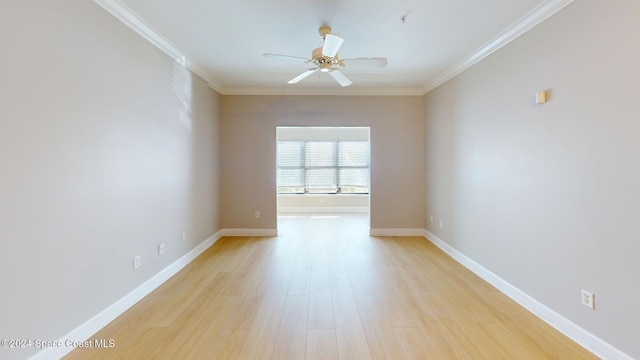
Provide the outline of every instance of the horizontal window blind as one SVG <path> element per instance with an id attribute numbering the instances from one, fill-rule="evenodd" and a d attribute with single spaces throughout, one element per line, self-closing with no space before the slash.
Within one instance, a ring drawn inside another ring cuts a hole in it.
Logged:
<path id="1" fill-rule="evenodd" d="M 329 194 L 344 193 L 358 193 L 365 194 L 369 192 L 369 141 L 278 141 L 277 146 L 277 181 L 278 193 L 325 193 Z"/>

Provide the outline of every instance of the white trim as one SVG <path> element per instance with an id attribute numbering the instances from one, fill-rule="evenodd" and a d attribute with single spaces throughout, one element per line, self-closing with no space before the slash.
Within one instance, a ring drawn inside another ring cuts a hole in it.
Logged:
<path id="1" fill-rule="evenodd" d="M 285 85 L 278 87 L 270 87 L 224 88 L 222 94 L 225 95 L 273 95 L 280 96 L 284 95 L 291 96 L 300 95 L 325 96 L 421 96 L 425 94 L 424 89 L 420 88 L 389 88 L 383 86 L 379 88 L 366 88 L 366 89 L 354 87 L 343 88 L 339 87 L 316 88 L 304 87 L 298 87 L 295 85 Z"/>
<path id="2" fill-rule="evenodd" d="M 222 236 L 234 237 L 235 236 L 249 236 L 262 237 L 260 236 L 268 237 L 277 236 L 277 229 L 250 229 L 235 228 L 231 229 L 222 229 Z"/>
<path id="3" fill-rule="evenodd" d="M 315 206 L 303 206 L 299 207 L 279 206 L 278 209 L 278 213 L 369 213 L 369 207 L 365 206 L 339 206 L 335 207 Z"/>
<path id="4" fill-rule="evenodd" d="M 183 53 L 155 30 L 140 17 L 119 0 L 95 0 L 93 1 L 106 10 L 123 23 L 130 28 L 171 57 L 185 64 L 186 59 Z"/>
<path id="5" fill-rule="evenodd" d="M 212 79 L 208 79 L 207 81 L 210 88 L 217 92 L 218 94 L 223 95 L 224 93 L 224 87 L 218 82 Z"/>
<path id="6" fill-rule="evenodd" d="M 370 231 L 370 236 L 424 236 L 424 229 L 402 228 L 379 228 L 381 229 L 372 228 Z"/>
<path id="7" fill-rule="evenodd" d="M 548 0 L 531 11 L 498 35 L 482 47 L 471 54 L 427 83 L 424 88 L 423 95 L 427 93 L 469 68 L 496 51 L 520 36 L 573 2 L 575 0 Z"/>
<path id="8" fill-rule="evenodd" d="M 428 240 L 465 267 L 495 287 L 503 293 L 541 319 L 597 356 L 604 359 L 634 360 L 633 358 L 572 322 L 554 311 L 477 263 L 428 231 L 424 230 L 423 235 Z"/>
<path id="9" fill-rule="evenodd" d="M 197 64 L 193 63 L 187 58 L 184 65 L 191 71 L 207 82 L 210 88 L 211 88 L 220 94 L 224 89 L 224 88 L 220 83 L 216 81 L 208 71 L 201 66 Z"/>
<path id="10" fill-rule="evenodd" d="M 88 339 L 131 307 L 165 282 L 190 263 L 222 237 L 222 231 L 218 231 L 186 254 L 174 262 L 116 302 L 105 309 L 58 340 L 63 344 L 68 340 L 81 342 Z M 33 355 L 29 360 L 48 359 L 59 359 L 63 357 L 74 349 L 73 347 L 49 347 Z"/>
<path id="11" fill-rule="evenodd" d="M 191 62 L 183 52 L 157 31 L 120 0 L 92 0 L 97 4 L 138 34 L 162 51 L 195 74 L 207 81 L 210 87 L 219 93 L 223 93 L 224 89 L 211 75 L 211 74 L 200 66 Z"/>

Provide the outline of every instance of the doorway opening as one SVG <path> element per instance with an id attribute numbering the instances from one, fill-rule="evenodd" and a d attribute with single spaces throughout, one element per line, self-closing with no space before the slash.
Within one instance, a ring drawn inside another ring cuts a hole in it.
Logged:
<path id="1" fill-rule="evenodd" d="M 276 156 L 277 190 L 277 208 L 278 220 L 286 218 L 302 217 L 324 219 L 346 215 L 366 218 L 368 223 L 370 208 L 370 127 L 298 127 L 278 126 L 276 130 L 277 152 Z"/>

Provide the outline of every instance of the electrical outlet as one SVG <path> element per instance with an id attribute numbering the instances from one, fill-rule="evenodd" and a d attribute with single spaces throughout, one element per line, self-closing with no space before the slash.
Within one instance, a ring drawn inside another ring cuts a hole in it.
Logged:
<path id="1" fill-rule="evenodd" d="M 187 236 L 186 232 L 182 232 L 181 237 L 181 241 L 184 242 L 186 241 L 187 237 Z"/>
<path id="2" fill-rule="evenodd" d="M 583 289 L 581 291 L 581 303 L 585 306 L 593 310 L 595 310 L 594 294 Z"/>
<path id="3" fill-rule="evenodd" d="M 260 212 L 259 211 L 255 211 L 255 218 L 260 218 Z"/>
<path id="4" fill-rule="evenodd" d="M 165 250 L 165 243 L 163 242 L 158 245 L 158 255 L 160 255 L 164 254 Z"/>
<path id="5" fill-rule="evenodd" d="M 134 270 L 140 267 L 141 265 L 141 257 L 140 255 L 133 257 L 133 268 Z"/>
<path id="6" fill-rule="evenodd" d="M 439 227 L 441 228 L 445 227 L 444 226 L 443 220 L 440 220 L 439 223 Z"/>
<path id="7" fill-rule="evenodd" d="M 432 216 L 430 216 L 430 222 L 434 222 L 434 217 Z"/>

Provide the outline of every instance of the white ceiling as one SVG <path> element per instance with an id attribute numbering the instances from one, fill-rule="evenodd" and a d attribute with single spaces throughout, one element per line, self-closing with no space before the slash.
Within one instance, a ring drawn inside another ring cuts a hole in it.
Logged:
<path id="1" fill-rule="evenodd" d="M 210 82 L 211 87 L 224 94 L 287 94 L 296 93 L 367 94 L 422 94 L 457 74 L 561 9 L 573 0 L 287 0 L 94 0 L 178 60 L 185 57 L 187 66 Z M 289 85 L 285 82 L 309 68 L 309 64 L 283 59 L 265 58 L 261 54 L 272 53 L 310 57 L 312 49 L 323 45 L 317 29 L 324 24 L 331 26 L 333 32 L 345 39 L 339 53 L 341 58 L 386 57 L 389 63 L 386 69 L 347 67 L 341 69 L 355 84 L 343 89 L 327 74 L 317 73 L 297 84 Z M 406 22 L 400 19 L 406 15 Z"/>

